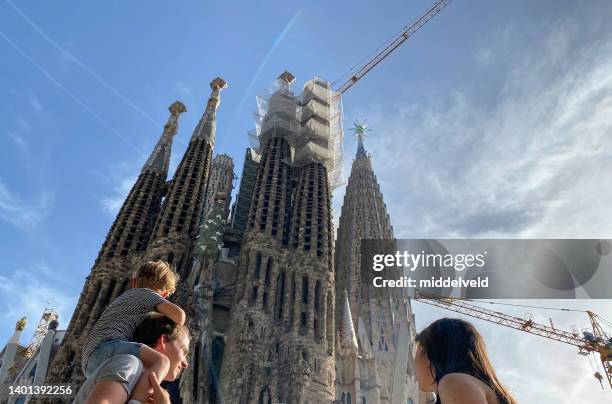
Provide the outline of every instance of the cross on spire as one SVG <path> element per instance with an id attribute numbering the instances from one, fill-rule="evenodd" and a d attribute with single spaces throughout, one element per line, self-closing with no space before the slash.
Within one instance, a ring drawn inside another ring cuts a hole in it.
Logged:
<path id="1" fill-rule="evenodd" d="M 354 134 L 358 141 L 357 154 L 357 158 L 364 157 L 368 158 L 368 156 L 365 150 L 363 142 L 366 136 L 367 131 L 368 132 L 372 130 L 367 127 L 366 119 L 362 121 L 356 120 L 353 122 L 354 127 L 350 129 Z"/>

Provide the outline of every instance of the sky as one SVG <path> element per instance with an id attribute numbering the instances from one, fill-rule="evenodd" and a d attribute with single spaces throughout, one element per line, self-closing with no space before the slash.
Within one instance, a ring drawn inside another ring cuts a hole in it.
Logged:
<path id="1" fill-rule="evenodd" d="M 118 209 L 160 135 L 171 104 L 180 99 L 189 111 L 181 115 L 170 168 L 175 169 L 210 94 L 209 82 L 218 75 L 228 81 L 218 112 L 216 152 L 233 156 L 239 177 L 249 132 L 254 126 L 255 99 L 286 69 L 297 77 L 296 90 L 315 75 L 333 82 L 370 55 L 432 4 L 432 0 L 303 2 L 195 1 L 176 2 L 111 0 L 102 2 L 0 0 L 0 150 L 0 292 L 0 347 L 9 339 L 15 322 L 24 314 L 30 321 L 21 341 L 26 344 L 46 304 L 60 312 L 60 325 L 67 325 L 86 277 Z M 398 238 L 612 238 L 612 175 L 612 3 L 605 1 L 544 0 L 501 2 L 456 0 L 344 95 L 344 129 L 365 118 L 370 128 L 366 142 Z M 520 403 L 600 403 L 611 399 L 610 391 L 601 392 L 588 360 L 576 355 L 574 348 L 474 319 L 484 337 L 501 380 L 511 388 Z M 545 324 L 551 316 L 558 328 L 587 328 L 587 315 L 504 306 L 502 311 L 523 317 L 528 311 Z M 588 309 L 612 320 L 612 301 L 574 300 L 518 303 Z M 413 302 L 418 330 L 440 316 L 455 315 Z M 347 175 L 357 144 L 346 130 L 344 168 Z M 345 188 L 341 187 L 334 192 L 333 208 L 339 214 Z"/>

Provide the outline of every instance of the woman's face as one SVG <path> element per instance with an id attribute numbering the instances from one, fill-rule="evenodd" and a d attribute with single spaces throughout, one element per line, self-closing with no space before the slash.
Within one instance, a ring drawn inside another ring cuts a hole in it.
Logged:
<path id="1" fill-rule="evenodd" d="M 425 351 L 420 344 L 417 344 L 417 349 L 415 359 L 416 376 L 418 381 L 419 387 L 422 391 L 427 392 L 435 392 L 435 383 L 434 374 L 435 370 L 428 359 Z"/>

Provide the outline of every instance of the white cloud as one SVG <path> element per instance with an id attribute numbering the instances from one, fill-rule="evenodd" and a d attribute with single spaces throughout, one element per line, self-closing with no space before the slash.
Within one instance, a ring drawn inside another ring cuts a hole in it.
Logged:
<path id="1" fill-rule="evenodd" d="M 17 117 L 16 120 L 18 126 L 20 130 L 29 132 L 32 128 L 31 125 L 25 118 L 21 117 Z"/>
<path id="2" fill-rule="evenodd" d="M 113 165 L 109 168 L 108 172 L 103 175 L 106 180 L 110 183 L 112 189 L 110 195 L 103 197 L 100 201 L 102 210 L 114 218 L 119 211 L 136 180 L 138 176 L 138 170 L 136 167 L 137 162 L 130 163 L 126 162 L 125 163 Z"/>
<path id="3" fill-rule="evenodd" d="M 17 146 L 23 150 L 26 150 L 28 146 L 27 142 L 24 135 L 20 133 L 13 131 L 8 131 L 7 134 L 10 139 L 15 142 Z"/>
<path id="4" fill-rule="evenodd" d="M 43 107 L 39 99 L 35 96 L 31 96 L 29 99 L 30 104 L 32 107 L 36 112 L 40 112 L 43 111 Z"/>
<path id="5" fill-rule="evenodd" d="M 521 61 L 507 67 L 504 84 L 493 98 L 480 99 L 474 95 L 480 83 L 471 82 L 443 97 L 420 104 L 411 103 L 384 111 L 374 104 L 354 114 L 367 118 L 375 132 L 367 141 L 367 148 L 375 154 L 373 162 L 398 236 L 437 237 L 469 236 L 474 237 L 612 237 L 612 217 L 608 213 L 612 195 L 611 179 L 612 161 L 612 47 L 605 35 L 587 43 L 578 43 L 574 26 L 566 22 L 544 34 L 540 45 L 534 44 L 515 58 Z"/>
<path id="6" fill-rule="evenodd" d="M 48 216 L 54 204 L 55 198 L 55 193 L 48 191 L 41 192 L 32 200 L 25 201 L 15 193 L 10 191 L 0 178 L 0 219 L 9 223 L 22 230 L 29 231 L 33 229 Z"/>
<path id="7" fill-rule="evenodd" d="M 59 313 L 60 329 L 66 329 L 79 296 L 77 292 L 71 296 L 60 289 L 61 279 L 57 278 L 57 271 L 47 266 L 46 262 L 38 262 L 25 269 L 14 270 L 10 275 L 0 275 L 0 291 L 2 295 L 11 298 L 0 299 L 0 320 L 5 326 L 3 332 L 3 339 L 0 344 L 4 344 L 9 337 L 15 322 L 23 316 L 27 317 L 28 323 L 21 340 L 24 345 L 28 343 L 40 319 L 45 307 L 52 307 Z"/>
<path id="8" fill-rule="evenodd" d="M 368 119 L 373 132 L 366 141 L 366 147 L 373 155 L 373 164 L 387 204 L 397 237 L 451 238 L 456 237 L 562 237 L 575 238 L 612 237 L 612 217 L 609 212 L 612 201 L 612 79 L 612 39 L 610 34 L 594 30 L 597 24 L 588 27 L 591 37 L 585 39 L 574 21 L 566 21 L 539 31 L 541 42 L 526 40 L 521 30 L 509 25 L 474 52 L 472 69 L 497 69 L 504 82 L 493 94 L 481 95 L 483 74 L 440 97 L 421 103 L 411 103 L 384 110 L 380 105 L 370 105 L 349 115 Z M 559 342 L 526 334 L 497 325 L 413 303 L 418 330 L 439 317 L 462 317 L 474 323 L 484 337 L 492 360 L 502 382 L 509 386 L 520 403 L 566 404 L 609 402 L 609 390 L 601 391 L 588 359 L 577 355 L 577 349 Z M 546 325 L 551 317 L 559 329 L 570 330 L 574 325 L 579 331 L 590 326 L 585 313 L 544 312 L 529 308 L 489 307 L 520 317 L 532 311 L 535 321 Z M 515 303 L 539 306 L 553 306 L 595 311 L 605 318 L 612 319 L 612 301 L 574 300 L 570 301 L 519 301 Z M 340 188 L 334 196 L 334 210 L 339 214 L 344 190 Z M 509 43 L 529 44 L 509 54 Z"/>

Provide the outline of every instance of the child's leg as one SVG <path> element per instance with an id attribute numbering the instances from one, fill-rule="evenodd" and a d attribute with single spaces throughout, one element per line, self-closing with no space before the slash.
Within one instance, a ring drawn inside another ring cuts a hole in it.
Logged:
<path id="1" fill-rule="evenodd" d="M 170 367 L 170 362 L 168 357 L 143 344 L 140 349 L 140 359 L 144 365 L 145 369 L 134 389 L 130 398 L 145 403 L 152 392 L 152 388 L 147 373 L 153 371 L 156 375 L 158 380 L 162 381 L 166 376 Z"/>
<path id="2" fill-rule="evenodd" d="M 128 399 L 126 390 L 118 381 L 102 381 L 96 384 L 95 388 L 91 392 L 86 404 L 110 404 L 125 403 Z"/>

